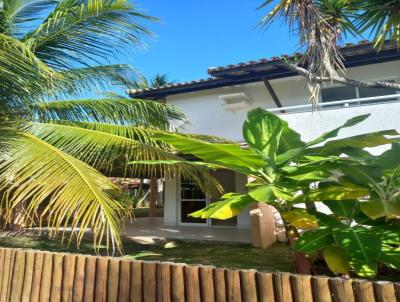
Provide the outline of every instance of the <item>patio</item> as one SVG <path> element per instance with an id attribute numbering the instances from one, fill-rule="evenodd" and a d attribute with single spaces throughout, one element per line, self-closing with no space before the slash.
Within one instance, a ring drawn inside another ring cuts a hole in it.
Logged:
<path id="1" fill-rule="evenodd" d="M 125 238 L 142 243 L 153 243 L 157 241 L 171 239 L 177 239 L 201 241 L 208 241 L 226 243 L 251 244 L 251 233 L 250 229 L 243 229 L 224 227 L 212 227 L 176 226 L 168 226 L 164 225 L 162 217 L 147 217 L 145 218 L 138 218 L 132 223 L 126 223 L 126 228 L 123 234 Z"/>

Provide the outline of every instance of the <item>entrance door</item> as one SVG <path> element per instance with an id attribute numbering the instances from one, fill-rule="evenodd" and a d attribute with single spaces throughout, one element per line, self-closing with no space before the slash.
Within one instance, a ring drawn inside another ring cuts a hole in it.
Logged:
<path id="1" fill-rule="evenodd" d="M 199 189 L 197 187 L 194 183 L 188 182 L 182 179 L 181 184 L 181 193 L 180 204 L 178 208 L 179 210 L 179 220 L 180 224 L 207 225 L 207 219 L 195 218 L 188 216 L 188 215 L 201 209 L 207 206 L 207 199 L 205 194 Z"/>
<path id="2" fill-rule="evenodd" d="M 226 193 L 232 192 L 236 192 L 236 185 L 235 172 L 227 170 L 220 170 L 212 172 L 213 176 L 218 180 L 224 189 Z M 234 217 L 229 219 L 223 220 L 215 219 L 211 219 L 211 225 L 214 226 L 232 227 L 236 227 L 237 225 L 237 218 L 236 216 Z M 218 199 L 216 200 L 211 200 L 210 202 L 216 201 L 220 200 Z"/>

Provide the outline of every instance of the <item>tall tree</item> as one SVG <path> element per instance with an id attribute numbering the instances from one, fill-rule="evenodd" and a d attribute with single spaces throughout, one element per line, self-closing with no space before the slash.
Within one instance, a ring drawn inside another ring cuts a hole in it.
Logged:
<path id="1" fill-rule="evenodd" d="M 138 80 L 134 81 L 132 87 L 135 89 L 160 88 L 159 87 L 166 85 L 171 84 L 174 82 L 169 80 L 167 75 L 165 74 L 156 74 L 153 78 L 149 79 L 145 78 L 147 77 L 142 77 Z"/>
<path id="2" fill-rule="evenodd" d="M 292 30 L 298 34 L 300 44 L 305 50 L 304 56 L 295 63 L 286 62 L 287 66 L 307 78 L 311 92 L 311 99 L 317 103 L 320 85 L 324 82 L 332 82 L 353 86 L 359 86 L 393 88 L 400 88 L 400 84 L 388 82 L 375 82 L 359 81 L 355 79 L 349 79 L 344 76 L 345 72 L 344 62 L 339 50 L 339 44 L 343 35 L 350 34 L 356 36 L 369 33 L 374 37 L 375 47 L 379 50 L 384 44 L 386 40 L 393 40 L 400 48 L 400 0 L 394 0 L 314 0 L 280 0 L 262 20 L 261 25 L 265 26 L 279 18 L 283 18 Z M 273 4 L 274 0 L 267 0 L 259 7 L 262 9 Z"/>
<path id="3" fill-rule="evenodd" d="M 156 102 L 118 98 L 114 96 L 98 99 L 70 99 L 93 88 L 99 89 L 117 85 L 125 87 L 135 81 L 135 72 L 127 65 L 111 64 L 116 56 L 134 47 L 140 47 L 142 37 L 151 33 L 144 24 L 157 20 L 142 13 L 127 0 L 2 0 L 0 4 L 0 137 L 0 148 L 1 152 L 0 175 L 1 209 L 8 224 L 18 208 L 20 220 L 24 225 L 52 226 L 51 236 L 70 225 L 79 243 L 88 227 L 93 231 L 94 244 L 97 248 L 104 239 L 108 246 L 121 247 L 120 233 L 124 213 L 119 188 L 99 171 L 134 175 L 138 174 L 166 173 L 172 175 L 178 173 L 193 179 L 203 188 L 212 190 L 216 188 L 216 183 L 206 170 L 188 165 L 160 165 L 156 167 L 130 166 L 129 161 L 150 158 L 178 159 L 168 146 L 151 140 L 150 134 L 157 129 L 173 130 L 176 121 L 181 123 L 186 121 L 184 114 L 174 107 Z"/>

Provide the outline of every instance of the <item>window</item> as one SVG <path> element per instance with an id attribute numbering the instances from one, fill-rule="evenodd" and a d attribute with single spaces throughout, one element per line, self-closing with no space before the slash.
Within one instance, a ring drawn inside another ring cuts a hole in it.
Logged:
<path id="1" fill-rule="evenodd" d="M 193 183 L 182 180 L 181 185 L 181 201 L 180 205 L 181 223 L 196 223 L 205 224 L 207 223 L 207 219 L 196 218 L 190 217 L 188 215 L 199 210 L 207 206 L 207 200 L 205 194 Z"/>
<path id="2" fill-rule="evenodd" d="M 362 98 L 376 97 L 381 96 L 396 94 L 400 93 L 397 89 L 381 88 L 356 87 L 342 86 L 337 86 L 335 87 L 327 87 L 321 89 L 321 101 L 324 103 L 347 100 Z M 365 101 L 361 104 L 375 104 L 383 102 L 397 101 L 399 98 L 392 98 L 394 99 L 377 100 Z M 330 105 L 324 106 L 324 108 L 341 107 L 346 106 L 343 104 Z M 387 81 L 390 82 L 395 82 L 393 81 Z M 350 105 L 352 104 L 345 104 Z"/>
<path id="3" fill-rule="evenodd" d="M 377 88 L 359 87 L 358 89 L 360 98 L 365 98 L 378 96 L 391 95 L 396 94 L 399 92 L 395 89 L 383 88 Z M 372 104 L 382 102 L 381 100 L 374 100 L 366 102 L 368 104 Z M 388 99 L 382 100 L 386 102 L 389 101 L 395 101 L 399 99 L 397 98 L 393 98 L 395 99 Z"/>
<path id="4" fill-rule="evenodd" d="M 344 100 L 355 99 L 357 98 L 357 93 L 355 88 L 353 87 L 349 87 L 342 86 L 338 87 L 333 87 L 325 88 L 321 89 L 321 98 L 322 102 L 331 102 Z"/>

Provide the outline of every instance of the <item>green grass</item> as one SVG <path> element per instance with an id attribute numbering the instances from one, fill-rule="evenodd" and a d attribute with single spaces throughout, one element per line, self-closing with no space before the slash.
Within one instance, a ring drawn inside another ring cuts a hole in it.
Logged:
<path id="1" fill-rule="evenodd" d="M 246 245 L 221 244 L 194 242 L 172 241 L 166 242 L 157 242 L 153 244 L 143 244 L 130 242 L 124 244 L 124 257 L 130 259 L 153 260 L 192 264 L 213 265 L 218 267 L 222 267 L 244 269 L 256 269 L 264 271 L 280 271 L 293 272 L 294 268 L 293 263 L 293 256 L 291 252 L 285 244 L 276 244 L 266 250 L 257 249 Z M 62 245 L 60 240 L 54 239 L 50 240 L 44 237 L 37 237 L 22 235 L 15 236 L 0 237 L 0 247 L 5 247 L 34 249 L 57 252 L 67 252 L 87 254 L 94 254 L 91 242 L 84 241 L 78 250 L 72 244 L 69 248 L 66 244 Z M 104 248 L 99 252 L 102 254 L 107 254 Z"/>

